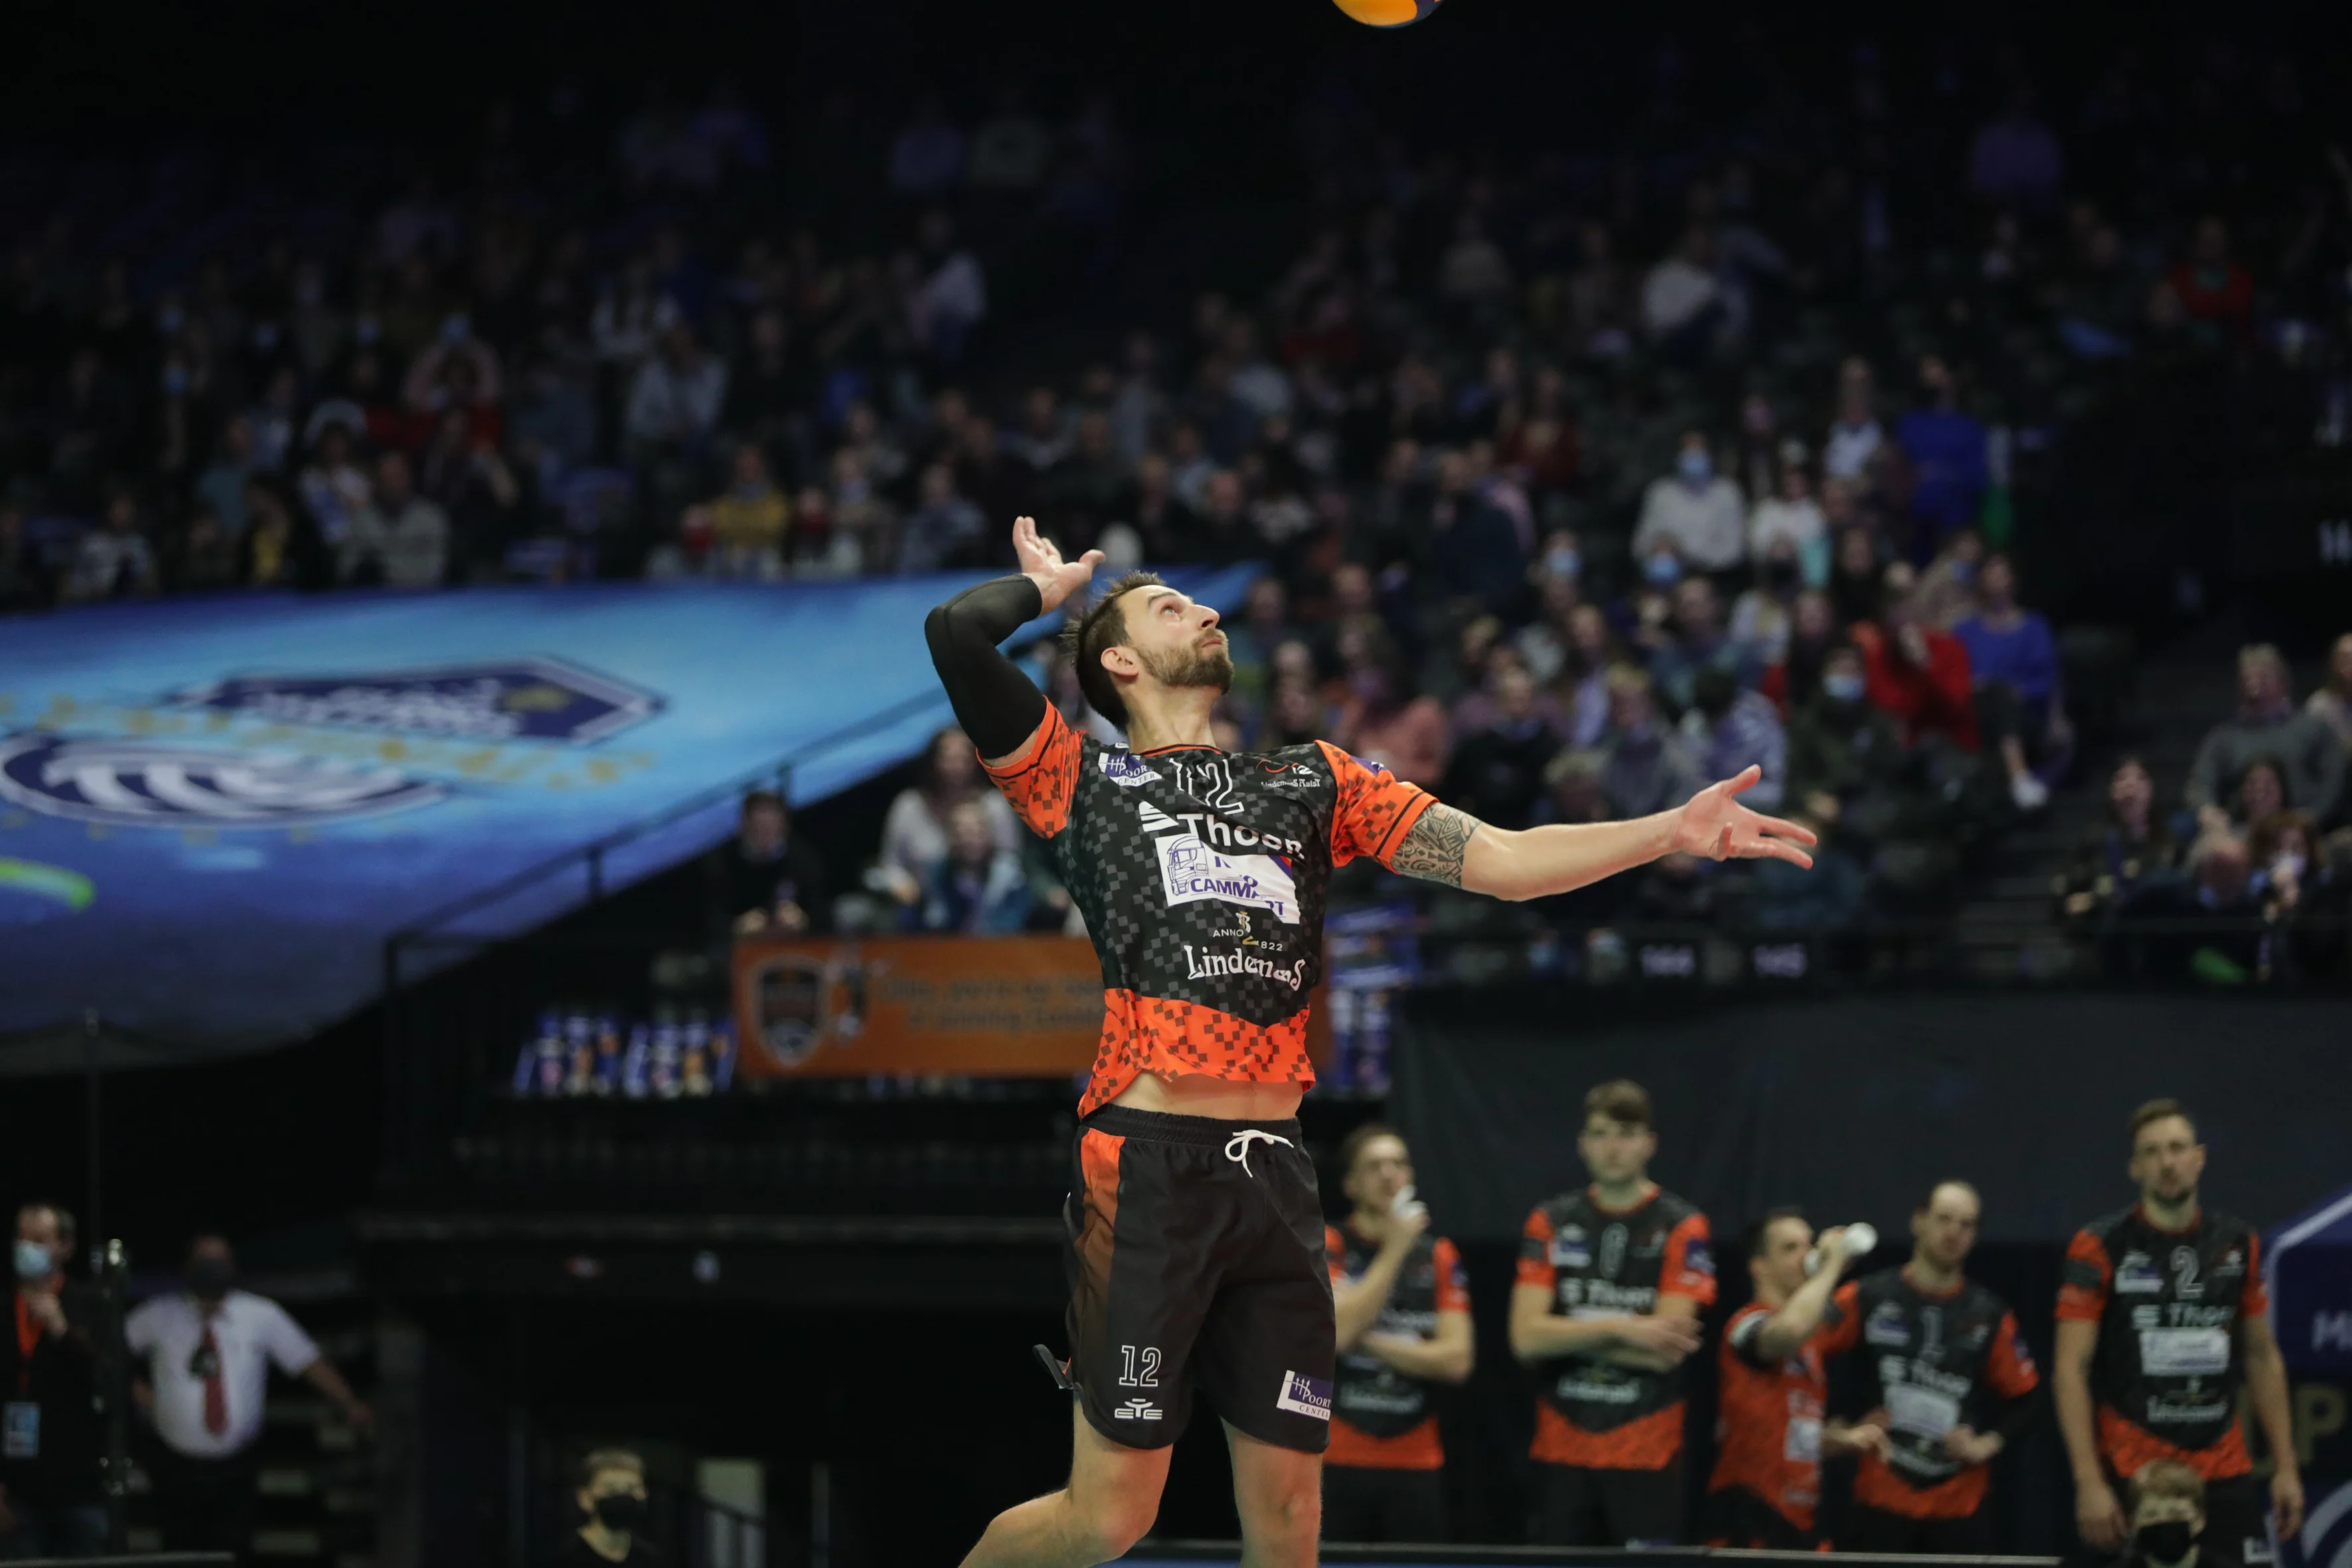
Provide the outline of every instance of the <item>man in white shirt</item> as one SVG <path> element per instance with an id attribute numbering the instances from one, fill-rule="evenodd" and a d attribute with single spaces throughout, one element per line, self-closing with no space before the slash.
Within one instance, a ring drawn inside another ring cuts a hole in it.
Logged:
<path id="1" fill-rule="evenodd" d="M 158 1514 L 167 1550 L 247 1552 L 252 1543 L 257 1500 L 252 1449 L 262 1430 L 269 1367 L 305 1380 L 331 1399 L 355 1429 L 371 1430 L 373 1415 L 300 1327 L 273 1300 L 234 1288 L 235 1258 L 225 1237 L 196 1237 L 188 1252 L 184 1289 L 141 1303 L 125 1320 L 125 1344 L 142 1370 L 134 1374 L 133 1399 L 150 1416 L 161 1443 L 152 1472 Z"/>
<path id="2" fill-rule="evenodd" d="M 1675 473 L 1654 479 L 1647 488 L 1631 551 L 1637 560 L 1646 560 L 1662 544 L 1669 546 L 1687 568 L 1717 573 L 1739 564 L 1746 556 L 1746 510 L 1738 486 L 1717 473 L 1705 434 L 1693 430 L 1683 437 Z"/>

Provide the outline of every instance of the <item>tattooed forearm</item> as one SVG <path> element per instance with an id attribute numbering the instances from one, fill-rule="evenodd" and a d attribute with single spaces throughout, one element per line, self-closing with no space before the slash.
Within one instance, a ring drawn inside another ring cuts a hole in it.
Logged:
<path id="1" fill-rule="evenodd" d="M 1480 825 L 1476 818 L 1441 804 L 1432 804 L 1409 830 L 1392 858 L 1392 868 L 1398 873 L 1455 887 L 1461 887 L 1467 846 Z"/>

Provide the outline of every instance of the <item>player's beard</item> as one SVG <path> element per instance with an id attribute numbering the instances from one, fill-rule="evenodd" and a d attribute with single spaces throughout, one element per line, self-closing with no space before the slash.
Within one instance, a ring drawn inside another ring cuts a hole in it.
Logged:
<path id="1" fill-rule="evenodd" d="M 1147 673 L 1164 687 L 1171 689 L 1213 689 L 1221 693 L 1229 690 L 1234 673 L 1227 647 L 1221 642 L 1213 647 L 1204 648 L 1196 646 L 1178 654 L 1163 655 L 1139 648 L 1136 650 L 1138 660 Z"/>

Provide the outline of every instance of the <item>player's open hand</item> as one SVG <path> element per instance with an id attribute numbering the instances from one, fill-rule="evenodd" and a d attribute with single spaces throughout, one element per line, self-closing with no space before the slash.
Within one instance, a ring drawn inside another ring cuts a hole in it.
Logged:
<path id="1" fill-rule="evenodd" d="M 1074 594 L 1083 594 L 1104 553 L 1098 550 L 1089 551 L 1076 563 L 1065 563 L 1057 547 L 1041 534 L 1033 517 L 1023 516 L 1016 520 L 1013 539 L 1021 573 L 1038 584 L 1045 611 L 1050 613 Z"/>
<path id="2" fill-rule="evenodd" d="M 1814 862 L 1805 849 L 1817 843 L 1817 835 L 1797 824 L 1755 813 L 1734 798 L 1760 780 L 1761 767 L 1752 764 L 1737 776 L 1712 785 L 1696 794 L 1678 814 L 1674 849 L 1716 859 L 1776 858 L 1809 869 Z"/>

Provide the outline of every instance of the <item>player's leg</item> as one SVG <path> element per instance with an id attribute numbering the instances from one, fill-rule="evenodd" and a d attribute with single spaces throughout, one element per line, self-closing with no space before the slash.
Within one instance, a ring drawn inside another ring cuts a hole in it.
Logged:
<path id="1" fill-rule="evenodd" d="M 2199 1542 L 2200 1563 L 2217 1568 L 2242 1568 L 2270 1563 L 2274 1558 L 2270 1541 L 2266 1490 L 2250 1474 L 2207 1481 L 2207 1524 Z"/>
<path id="2" fill-rule="evenodd" d="M 1082 1406 L 1074 1404 L 1074 1448 L 1070 1480 L 1064 1489 L 1017 1505 L 996 1517 L 964 1563 L 964 1568 L 1086 1568 L 1117 1560 L 1147 1533 L 1155 1519 L 1171 1459 L 1171 1448 L 1136 1449 L 1115 1443 L 1095 1431 Z"/>
<path id="3" fill-rule="evenodd" d="M 1321 1522 L 1322 1457 L 1319 1453 L 1282 1447 L 1251 1436 L 1228 1422 L 1226 1427 L 1242 1539 L 1241 1568 L 1315 1568 Z"/>

